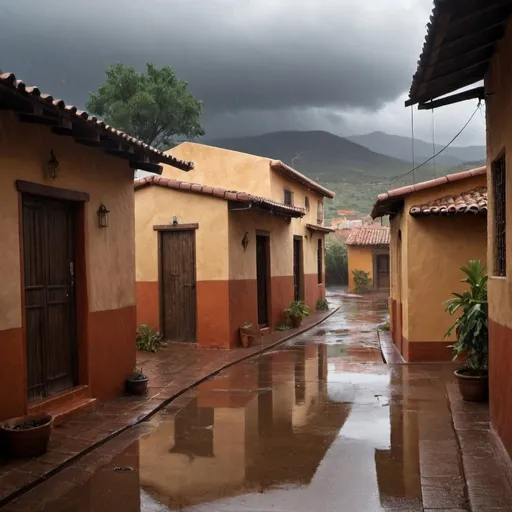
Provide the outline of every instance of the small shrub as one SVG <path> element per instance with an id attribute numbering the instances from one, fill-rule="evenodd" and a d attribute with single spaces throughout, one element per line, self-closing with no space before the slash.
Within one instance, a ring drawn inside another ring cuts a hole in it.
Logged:
<path id="1" fill-rule="evenodd" d="M 133 381 L 146 380 L 148 377 L 143 373 L 142 369 L 138 368 L 134 368 L 134 369 L 128 380 Z"/>
<path id="2" fill-rule="evenodd" d="M 325 311 L 329 310 L 329 305 L 328 301 L 324 298 L 319 298 L 317 301 L 316 306 L 316 310 L 319 311 Z"/>
<path id="3" fill-rule="evenodd" d="M 275 328 L 276 331 L 285 331 L 290 330 L 290 326 L 286 323 L 280 322 L 282 323 L 278 323 Z"/>
<path id="4" fill-rule="evenodd" d="M 372 286 L 372 282 L 370 278 L 370 273 L 365 271 L 356 269 L 352 271 L 356 288 L 356 291 L 361 292 L 365 292 L 369 290 Z"/>
<path id="5" fill-rule="evenodd" d="M 309 316 L 310 312 L 310 309 L 303 300 L 299 300 L 297 301 L 292 301 L 286 309 L 285 313 L 288 319 L 293 317 L 298 318 L 303 318 Z"/>
<path id="6" fill-rule="evenodd" d="M 136 335 L 136 347 L 139 351 L 148 352 L 157 352 L 162 346 L 166 346 L 166 342 L 163 342 L 161 334 L 152 330 L 150 326 L 146 324 L 142 324 L 137 328 Z"/>
<path id="7" fill-rule="evenodd" d="M 378 326 L 378 330 L 381 331 L 390 331 L 390 326 L 389 321 L 386 322 Z"/>

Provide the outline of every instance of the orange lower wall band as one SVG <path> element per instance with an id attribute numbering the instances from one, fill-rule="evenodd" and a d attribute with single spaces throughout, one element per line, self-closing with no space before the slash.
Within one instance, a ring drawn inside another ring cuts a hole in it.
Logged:
<path id="1" fill-rule="evenodd" d="M 491 423 L 495 431 L 503 443 L 510 457 L 512 457 L 512 429 L 509 427 L 512 423 L 512 408 L 509 406 L 512 402 L 512 374 L 510 371 L 510 361 L 512 361 L 512 329 L 508 327 L 501 325 L 489 318 L 489 400 Z"/>

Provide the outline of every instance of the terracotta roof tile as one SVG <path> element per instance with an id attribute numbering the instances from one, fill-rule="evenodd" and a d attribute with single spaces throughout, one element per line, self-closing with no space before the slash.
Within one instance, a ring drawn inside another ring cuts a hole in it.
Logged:
<path id="1" fill-rule="evenodd" d="M 373 219 L 389 214 L 391 209 L 401 200 L 412 193 L 436 187 L 444 184 L 462 180 L 472 177 L 486 174 L 486 166 L 463 171 L 412 185 L 405 186 L 400 188 L 391 190 L 385 193 L 379 194 L 372 210 L 371 215 Z"/>
<path id="2" fill-rule="evenodd" d="M 154 175 L 136 179 L 134 181 L 134 185 L 135 191 L 148 185 L 156 185 L 177 190 L 201 194 L 219 198 L 226 200 L 234 200 L 262 207 L 266 210 L 283 216 L 292 217 L 303 217 L 307 211 L 303 208 L 283 204 L 268 198 L 252 195 L 245 192 L 241 192 L 203 185 Z"/>
<path id="3" fill-rule="evenodd" d="M 346 245 L 367 246 L 387 246 L 390 242 L 390 232 L 389 227 L 383 226 L 367 226 L 358 228 L 352 230 L 346 241 Z"/>
<path id="4" fill-rule="evenodd" d="M 300 183 L 308 188 L 317 192 L 324 196 L 324 197 L 333 198 L 335 197 L 335 193 L 325 188 L 315 181 L 307 177 L 298 171 L 278 160 L 270 160 L 270 167 L 274 170 L 283 174 L 289 178 Z"/>
<path id="5" fill-rule="evenodd" d="M 415 205 L 410 208 L 410 214 L 415 217 L 428 216 L 432 215 L 441 216 L 445 216 L 465 214 L 486 214 L 488 206 L 487 193 L 487 187 L 479 187 L 462 193 L 453 195 L 447 195 L 431 201 L 425 204 Z"/>
<path id="6" fill-rule="evenodd" d="M 62 110 L 62 114 L 71 116 L 68 119 L 85 123 L 101 135 L 112 137 L 115 139 L 123 140 L 133 148 L 141 151 L 158 162 L 165 163 L 183 170 L 189 170 L 193 168 L 193 163 L 180 160 L 149 145 L 129 135 L 106 124 L 95 117 L 82 110 L 78 110 L 74 105 L 66 105 L 63 100 L 54 99 L 51 95 L 43 93 L 35 86 L 27 86 L 22 80 L 17 80 L 13 73 L 0 73 L 0 97 L 3 91 L 10 91 L 9 94 L 25 96 L 25 98 L 41 103 L 46 109 L 51 108 L 57 111 Z"/>

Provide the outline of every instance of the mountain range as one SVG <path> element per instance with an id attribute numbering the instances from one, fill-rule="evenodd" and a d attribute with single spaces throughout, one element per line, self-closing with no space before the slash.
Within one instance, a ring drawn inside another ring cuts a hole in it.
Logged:
<path id="1" fill-rule="evenodd" d="M 377 194 L 390 188 L 394 188 L 417 181 L 422 181 L 466 168 L 477 167 L 485 162 L 485 146 L 449 147 L 432 162 L 398 180 L 396 178 L 411 171 L 412 139 L 380 132 L 374 132 L 364 135 L 357 135 L 344 138 L 325 131 L 279 131 L 255 136 L 205 140 L 201 142 L 214 146 L 251 154 L 261 155 L 280 160 L 337 192 L 337 198 L 327 206 L 327 215 L 333 216 L 336 209 L 352 209 L 367 214 Z M 417 165 L 432 156 L 432 144 L 421 140 L 415 140 L 415 161 Z M 440 150 L 443 146 L 437 146 L 436 151 Z"/>

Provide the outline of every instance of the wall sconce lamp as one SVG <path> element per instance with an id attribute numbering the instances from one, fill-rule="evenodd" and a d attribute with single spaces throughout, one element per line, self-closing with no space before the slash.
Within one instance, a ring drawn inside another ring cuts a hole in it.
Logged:
<path id="1" fill-rule="evenodd" d="M 244 253 L 245 252 L 249 243 L 248 231 L 247 233 L 246 231 L 242 240 L 242 245 L 244 249 Z"/>
<path id="2" fill-rule="evenodd" d="M 108 215 L 110 212 L 103 203 L 99 207 L 97 212 L 98 216 L 98 222 L 99 228 L 104 228 L 108 227 Z"/>
<path id="3" fill-rule="evenodd" d="M 53 150 L 51 150 L 50 153 L 50 158 L 46 164 L 46 170 L 49 177 L 53 180 L 57 178 L 59 171 L 59 165 L 60 165 L 57 159 Z"/>
<path id="4" fill-rule="evenodd" d="M 173 220 L 172 223 L 174 226 L 178 225 L 178 220 L 177 216 L 173 216 Z"/>

